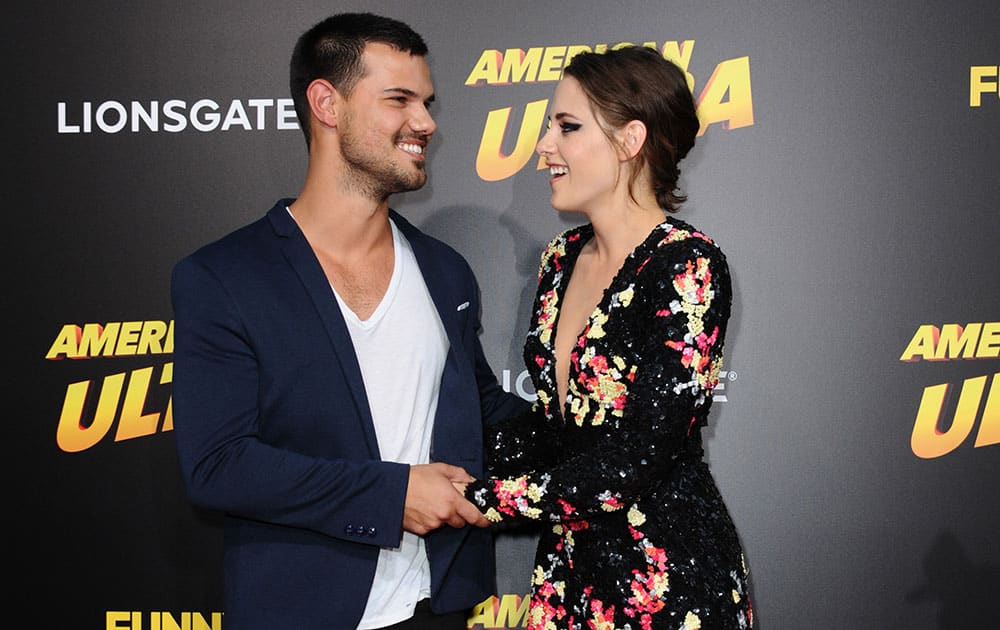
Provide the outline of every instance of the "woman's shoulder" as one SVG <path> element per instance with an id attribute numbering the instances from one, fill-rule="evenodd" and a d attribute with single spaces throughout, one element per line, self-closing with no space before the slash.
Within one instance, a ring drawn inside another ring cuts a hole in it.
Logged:
<path id="1" fill-rule="evenodd" d="M 651 283 L 658 287 L 664 277 L 675 278 L 684 277 L 693 273 L 698 276 L 712 277 L 720 284 L 728 284 L 730 274 L 728 261 L 722 250 L 714 240 L 704 232 L 697 229 L 690 224 L 674 217 L 669 217 L 656 227 L 641 249 L 635 252 L 636 257 L 633 264 L 635 281 L 640 285 Z"/>
<path id="2" fill-rule="evenodd" d="M 663 233 L 665 242 L 675 242 L 692 239 L 695 242 L 702 242 L 717 247 L 715 240 L 706 233 L 687 222 L 676 217 L 669 216 L 658 226 Z"/>
<path id="3" fill-rule="evenodd" d="M 732 293 L 730 270 L 725 254 L 711 237 L 683 221 L 670 217 L 658 226 L 647 245 L 643 258 L 636 261 L 635 288 L 636 295 L 643 295 L 649 304 L 658 305 L 657 300 L 664 299 L 665 294 L 672 299 L 679 296 L 685 303 L 702 305 L 706 308 L 713 302 L 721 306 L 724 319 L 728 317 Z"/>
<path id="4" fill-rule="evenodd" d="M 720 246 L 709 235 L 686 222 L 675 217 L 669 217 L 656 228 L 651 244 L 653 248 L 652 257 L 669 259 L 697 257 L 704 258 L 709 258 L 725 264 L 725 255 Z"/>

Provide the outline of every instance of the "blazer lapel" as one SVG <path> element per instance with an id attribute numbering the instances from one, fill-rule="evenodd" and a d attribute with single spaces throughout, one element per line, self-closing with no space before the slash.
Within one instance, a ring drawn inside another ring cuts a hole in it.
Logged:
<path id="1" fill-rule="evenodd" d="M 440 263 L 430 250 L 426 237 L 404 218 L 391 209 L 390 216 L 409 241 L 424 280 L 446 332 L 451 350 L 461 357 L 464 353 L 457 310 L 460 305 L 457 301 L 459 296 L 448 282 L 450 275 L 447 270 L 441 267 Z"/>
<path id="2" fill-rule="evenodd" d="M 361 424 L 367 445 L 373 458 L 379 458 L 378 444 L 362 374 L 347 326 L 331 287 L 320 264 L 303 234 L 288 212 L 286 207 L 294 200 L 288 199 L 279 202 L 268 214 L 277 235 L 283 238 L 281 247 L 285 257 L 300 279 L 306 292 L 313 303 L 329 336 L 334 351 L 353 396 L 354 407 Z"/>

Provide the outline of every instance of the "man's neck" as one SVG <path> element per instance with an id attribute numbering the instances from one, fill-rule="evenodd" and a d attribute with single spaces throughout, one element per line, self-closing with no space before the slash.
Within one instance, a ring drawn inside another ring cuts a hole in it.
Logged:
<path id="1" fill-rule="evenodd" d="M 309 181 L 289 210 L 313 247 L 329 252 L 336 252 L 349 257 L 360 255 L 384 242 L 386 238 L 392 239 L 388 218 L 388 200 L 379 201 L 368 198 L 353 191 L 346 193 L 327 183 L 311 186 Z"/>

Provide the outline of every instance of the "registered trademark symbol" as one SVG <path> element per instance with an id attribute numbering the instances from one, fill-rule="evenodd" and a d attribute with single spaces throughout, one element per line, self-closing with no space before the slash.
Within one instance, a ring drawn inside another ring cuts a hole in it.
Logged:
<path id="1" fill-rule="evenodd" d="M 727 376 L 727 377 L 729 381 L 733 381 L 737 380 L 738 376 L 736 372 L 734 371 L 728 371 Z"/>

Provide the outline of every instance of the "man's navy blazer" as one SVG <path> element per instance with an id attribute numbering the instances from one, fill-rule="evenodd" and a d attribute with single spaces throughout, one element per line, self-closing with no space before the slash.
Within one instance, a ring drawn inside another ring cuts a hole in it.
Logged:
<path id="1" fill-rule="evenodd" d="M 404 464 L 381 461 L 361 371 L 340 308 L 316 256 L 287 210 L 293 199 L 282 199 L 264 217 L 195 252 L 175 265 L 172 281 L 175 334 L 173 401 L 175 432 L 182 474 L 192 503 L 224 513 L 225 622 L 227 630 L 291 628 L 355 628 L 365 607 L 380 548 L 399 546 L 409 467 Z M 460 466 L 479 479 L 484 475 L 481 426 L 525 410 L 527 403 L 500 388 L 486 360 L 478 337 L 480 306 L 477 281 L 467 262 L 452 248 L 418 230 L 392 210 L 391 218 L 409 241 L 450 342 L 434 424 L 431 460 Z M 493 542 L 489 529 L 444 527 L 425 536 L 432 577 L 432 608 L 440 613 L 469 607 L 495 592 Z"/>

